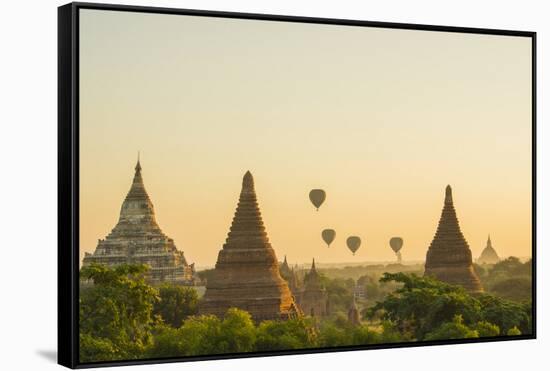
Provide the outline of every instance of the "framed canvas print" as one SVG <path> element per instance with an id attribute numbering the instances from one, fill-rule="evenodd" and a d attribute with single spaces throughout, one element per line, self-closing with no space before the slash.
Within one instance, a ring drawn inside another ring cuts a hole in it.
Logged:
<path id="1" fill-rule="evenodd" d="M 80 3 L 59 7 L 59 319 L 59 363 L 72 368 L 448 344 L 535 339 L 536 186 L 535 177 L 535 32 L 531 32 Z"/>

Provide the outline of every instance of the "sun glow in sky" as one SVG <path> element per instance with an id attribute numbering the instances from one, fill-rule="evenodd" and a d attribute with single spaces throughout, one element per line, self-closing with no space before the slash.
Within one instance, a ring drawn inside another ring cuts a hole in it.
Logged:
<path id="1" fill-rule="evenodd" d="M 239 195 L 242 176 L 249 169 L 254 176 L 259 203 L 270 240 L 280 260 L 286 254 L 290 263 L 310 262 L 313 257 L 323 263 L 396 260 L 388 241 L 393 235 L 404 238 L 403 260 L 423 260 L 438 223 L 446 185 L 451 183 L 458 219 L 475 258 L 484 248 L 488 233 L 499 256 L 531 256 L 531 39 L 519 37 L 308 24 L 91 10 L 80 10 L 80 253 L 93 252 L 99 239 L 105 237 L 116 224 L 123 199 L 130 187 L 139 149 L 145 185 L 155 207 L 159 225 L 197 266 L 213 265 L 228 232 Z M 307 196 L 312 188 L 324 188 L 328 198 L 317 213 Z M 364 242 L 354 257 L 344 245 L 349 235 L 359 235 Z M 336 229 L 336 239 L 329 249 L 320 238 L 323 228 Z"/>

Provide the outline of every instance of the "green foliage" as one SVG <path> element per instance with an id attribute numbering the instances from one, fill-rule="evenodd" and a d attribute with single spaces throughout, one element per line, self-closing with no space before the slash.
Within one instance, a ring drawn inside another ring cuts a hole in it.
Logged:
<path id="1" fill-rule="evenodd" d="M 523 324 L 523 333 L 526 334 L 531 334 L 532 332 L 532 316 L 533 314 L 532 301 L 528 301 L 521 303 L 521 309 L 525 316 L 526 323 Z"/>
<path id="2" fill-rule="evenodd" d="M 480 296 L 478 299 L 483 307 L 482 317 L 487 321 L 496 325 L 505 333 L 511 328 L 516 326 L 524 333 L 529 333 L 531 329 L 531 313 L 529 304 L 523 304 L 505 300 L 494 296 L 485 294 Z"/>
<path id="3" fill-rule="evenodd" d="M 334 279 L 329 278 L 323 274 L 321 274 L 321 283 L 326 289 L 331 312 L 347 312 L 348 306 L 352 299 L 353 295 L 353 289 L 355 285 L 355 281 L 351 279 L 334 278 Z"/>
<path id="4" fill-rule="evenodd" d="M 159 300 L 158 291 L 145 283 L 144 276 L 148 268 L 143 265 L 120 265 L 113 269 L 108 268 L 102 265 L 92 265 L 81 268 L 81 278 L 94 282 L 92 286 L 82 291 L 80 297 L 80 358 L 82 362 L 94 361 L 100 356 L 100 360 L 134 359 L 140 357 L 152 341 L 150 330 L 157 323 L 157 319 L 153 316 L 153 306 Z"/>
<path id="5" fill-rule="evenodd" d="M 354 325 L 340 317 L 335 320 L 323 322 L 320 328 L 319 335 L 319 345 L 322 347 L 334 347 L 346 345 L 361 345 L 387 343 L 402 342 L 410 340 L 401 335 L 393 325 L 389 322 L 385 322 L 377 328 L 371 328 L 368 324 Z"/>
<path id="6" fill-rule="evenodd" d="M 311 318 L 297 318 L 285 321 L 264 321 L 259 324 L 257 330 L 256 350 L 263 351 L 293 349 L 303 349 L 317 346 L 317 335 L 314 328 L 314 324 Z"/>
<path id="7" fill-rule="evenodd" d="M 381 291 L 380 286 L 380 285 L 377 278 L 371 275 L 365 275 L 360 277 L 357 281 L 357 285 L 359 285 L 364 286 L 366 291 L 368 294 L 370 298 L 376 298 L 376 299 L 380 298 Z"/>
<path id="8" fill-rule="evenodd" d="M 147 350 L 147 355 L 152 358 L 159 358 L 181 356 L 186 355 L 188 346 L 186 337 L 181 333 L 181 329 L 177 329 L 164 324 L 160 324 L 152 330 L 154 340 L 152 346 Z"/>
<path id="9" fill-rule="evenodd" d="M 388 321 L 382 321 L 381 326 L 382 330 L 380 339 L 380 343 L 387 343 L 406 342 L 415 340 L 408 334 L 402 334 L 392 322 Z"/>
<path id="10" fill-rule="evenodd" d="M 350 331 L 351 337 L 350 345 L 362 345 L 380 343 L 381 339 L 380 333 L 372 329 L 370 329 L 368 325 L 360 325 L 355 327 Z"/>
<path id="11" fill-rule="evenodd" d="M 491 288 L 490 292 L 503 298 L 520 302 L 525 301 L 531 300 L 532 288 L 532 282 L 531 278 L 523 277 L 513 277 L 508 279 L 504 279 L 494 284 Z"/>
<path id="12" fill-rule="evenodd" d="M 352 333 L 354 326 L 350 323 L 345 315 L 339 313 L 334 319 L 321 322 L 321 325 L 319 331 L 319 345 L 322 347 L 333 347 L 347 344 L 351 345 L 352 339 L 353 338 Z"/>
<path id="13" fill-rule="evenodd" d="M 220 334 L 216 348 L 223 353 L 230 353 L 249 352 L 254 350 L 254 346 L 256 339 L 256 329 L 249 313 L 245 311 L 234 308 L 230 308 L 227 312 L 222 323 L 221 322 Z"/>
<path id="14" fill-rule="evenodd" d="M 488 265 L 484 264 L 473 263 L 474 270 L 475 272 L 482 282 L 484 282 L 486 279 L 488 275 L 488 273 L 490 269 Z"/>
<path id="15" fill-rule="evenodd" d="M 106 338 L 97 338 L 85 333 L 80 333 L 79 339 L 80 349 L 79 357 L 81 362 L 89 362 L 105 360 L 109 360 L 124 359 L 126 353 L 114 345 L 110 339 Z"/>
<path id="16" fill-rule="evenodd" d="M 517 257 L 510 257 L 494 265 L 476 265 L 476 269 L 484 287 L 488 293 L 510 300 L 521 302 L 530 301 L 532 292 L 532 260 L 522 263 Z M 482 270 L 484 274 L 479 274 Z"/>
<path id="17" fill-rule="evenodd" d="M 357 281 L 361 276 L 369 275 L 378 279 L 384 272 L 394 273 L 401 272 L 421 274 L 424 270 L 424 264 L 409 264 L 405 265 L 399 264 L 370 264 L 368 265 L 349 266 L 341 267 L 330 267 L 319 269 L 317 269 L 331 279 L 338 278 L 347 279 L 351 278 Z"/>
<path id="18" fill-rule="evenodd" d="M 487 294 L 470 295 L 461 287 L 447 284 L 432 278 L 402 273 L 384 273 L 377 288 L 381 300 L 367 310 L 369 321 L 359 325 L 350 324 L 345 314 L 352 297 L 353 279 L 321 277 L 328 292 L 334 314 L 328 319 L 298 318 L 285 321 L 264 321 L 256 325 L 248 312 L 234 308 L 229 309 L 223 318 L 210 315 L 197 316 L 197 293 L 193 288 L 164 285 L 157 290 L 144 282 L 147 266 L 133 265 L 122 265 L 112 269 L 96 264 L 81 269 L 81 277 L 94 285 L 82 286 L 80 298 L 80 362 L 88 362 L 142 358 L 149 357 L 154 358 L 294 349 L 389 343 L 421 340 L 454 339 L 526 334 L 532 331 L 532 306 L 530 301 L 518 302 Z M 513 258 L 499 266 L 499 270 L 524 272 L 529 268 Z M 375 286 L 372 276 L 364 276 L 360 278 L 361 284 Z M 491 275 L 491 268 L 487 268 L 487 275 Z M 390 286 L 394 291 L 386 293 Z"/>
<path id="19" fill-rule="evenodd" d="M 357 285 L 362 285 L 366 288 L 367 304 L 374 303 L 384 299 L 386 295 L 394 291 L 400 287 L 400 285 L 394 282 L 379 282 L 380 275 L 373 275 L 369 274 L 360 277 L 357 281 Z"/>
<path id="20" fill-rule="evenodd" d="M 424 340 L 442 340 L 453 339 L 476 338 L 480 336 L 477 331 L 470 328 L 463 323 L 463 319 L 461 315 L 455 315 L 452 320 L 453 321 L 441 324 L 438 328 L 430 332 L 425 336 Z"/>
<path id="21" fill-rule="evenodd" d="M 369 317 L 374 317 L 377 311 L 382 311 L 382 318 L 396 324 L 401 333 L 412 336 L 417 339 L 423 339 L 426 334 L 433 331 L 444 323 L 453 321 L 455 315 L 460 315 L 469 323 L 474 323 L 481 320 L 481 307 L 478 301 L 467 293 L 463 288 L 446 284 L 429 277 L 421 277 L 411 274 L 398 273 L 394 274 L 387 273 L 381 278 L 381 282 L 395 281 L 404 285 L 388 296 L 385 300 L 376 304 L 368 313 Z"/>
<path id="22" fill-rule="evenodd" d="M 522 334 L 522 333 L 518 328 L 514 326 L 507 331 L 507 335 L 510 336 L 517 336 Z"/>
<path id="23" fill-rule="evenodd" d="M 197 314 L 198 296 L 196 290 L 192 288 L 169 284 L 165 284 L 159 287 L 160 300 L 154 305 L 154 314 L 161 316 L 165 323 L 173 327 L 177 328 L 181 326 L 184 319 L 191 315 Z"/>
<path id="24" fill-rule="evenodd" d="M 419 340 L 439 338 L 447 331 L 455 336 L 464 335 L 472 336 L 463 325 L 472 331 L 476 331 L 479 336 L 496 336 L 501 333 L 505 333 L 515 325 L 523 333 L 529 333 L 531 329 L 531 303 L 518 303 L 487 294 L 473 296 L 467 293 L 462 287 L 450 285 L 434 279 L 401 273 L 395 274 L 387 273 L 380 280 L 400 282 L 403 286 L 388 296 L 369 310 L 369 318 L 375 318 L 379 316 L 383 319 L 395 324 L 400 333 L 405 337 L 410 336 Z M 460 315 L 460 324 L 458 322 L 456 315 Z"/>
<path id="25" fill-rule="evenodd" d="M 480 321 L 475 325 L 473 329 L 476 330 L 479 335 L 479 337 L 491 337 L 500 335 L 500 330 L 498 326 L 493 324 L 486 321 Z"/>
<path id="26" fill-rule="evenodd" d="M 212 353 L 210 352 L 218 353 L 215 347 L 220 334 L 221 322 L 219 318 L 213 315 L 207 315 L 209 316 L 191 317 L 184 321 L 184 325 L 179 330 L 180 339 L 184 350 L 183 355 L 198 355 Z"/>
<path id="27" fill-rule="evenodd" d="M 214 354 L 248 352 L 254 350 L 256 335 L 256 330 L 249 313 L 235 308 L 230 308 L 222 321 L 214 315 L 192 316 L 185 320 L 180 328 L 175 329 L 166 325 L 162 325 L 155 329 L 154 343 L 148 354 L 152 357 L 185 356 Z"/>
<path id="28" fill-rule="evenodd" d="M 531 259 L 525 263 L 521 263 L 521 261 L 516 257 L 510 257 L 506 259 L 499 262 L 494 265 L 491 271 L 493 275 L 498 273 L 502 273 L 508 276 L 532 276 L 532 261 Z"/>

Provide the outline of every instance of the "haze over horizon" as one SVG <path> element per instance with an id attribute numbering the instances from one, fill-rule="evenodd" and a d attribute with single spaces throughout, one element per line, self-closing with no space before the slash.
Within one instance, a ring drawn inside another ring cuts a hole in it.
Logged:
<path id="1" fill-rule="evenodd" d="M 307 24 L 88 10 L 82 10 L 80 21 L 80 231 L 81 257 L 94 249 L 116 224 L 122 202 L 131 185 L 138 149 L 141 153 L 144 183 L 154 205 L 159 225 L 189 260 L 200 266 L 214 265 L 226 237 L 236 207 L 244 171 L 252 172 L 266 230 L 280 261 L 286 254 L 290 262 L 315 262 L 392 261 L 396 258 L 387 241 L 396 235 L 404 238 L 403 261 L 423 260 L 435 232 L 443 205 L 445 186 L 450 183 L 461 228 L 475 260 L 485 246 L 488 233 L 499 256 L 531 256 L 531 39 L 518 37 Z M 328 193 L 318 213 L 308 199 L 310 189 L 321 188 Z M 359 235 L 364 242 L 353 257 L 344 242 L 349 235 Z M 320 237 L 324 228 L 336 229 L 336 240 L 328 249 Z"/>

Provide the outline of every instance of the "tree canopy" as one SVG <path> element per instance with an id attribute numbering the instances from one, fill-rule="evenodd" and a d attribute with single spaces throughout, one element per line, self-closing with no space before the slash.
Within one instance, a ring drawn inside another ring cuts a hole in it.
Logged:
<path id="1" fill-rule="evenodd" d="M 80 361 L 132 359 L 140 358 L 152 341 L 151 330 L 158 320 L 153 314 L 153 306 L 159 300 L 158 291 L 145 282 L 144 276 L 147 271 L 147 267 L 143 265 L 120 265 L 113 269 L 94 264 L 82 268 L 80 274 L 83 279 L 93 282 L 92 286 L 81 290 L 80 297 Z"/>
<path id="2" fill-rule="evenodd" d="M 179 286 L 166 283 L 159 287 L 159 301 L 156 302 L 154 306 L 154 314 L 159 315 L 165 323 L 173 327 L 177 328 L 181 326 L 184 319 L 191 315 L 197 314 L 198 300 L 198 295 L 196 290 L 192 288 Z"/>
<path id="3" fill-rule="evenodd" d="M 418 340 L 435 339 L 451 333 L 455 336 L 463 335 L 468 337 L 487 336 L 495 336 L 501 333 L 506 334 L 510 328 L 516 327 L 525 333 L 530 332 L 530 306 L 526 304 L 520 304 L 487 294 L 471 295 L 459 286 L 450 285 L 429 277 L 420 277 L 413 274 L 398 273 L 394 274 L 387 273 L 381 278 L 381 282 L 394 281 L 402 284 L 401 288 L 388 295 L 383 301 L 379 302 L 368 311 L 369 318 L 374 318 L 378 316 L 395 324 L 401 333 L 408 334 Z"/>
<path id="4" fill-rule="evenodd" d="M 152 357 L 186 356 L 231 353 L 248 352 L 254 350 L 256 336 L 255 327 L 248 312 L 234 308 L 230 308 L 222 320 L 213 315 L 193 316 L 183 321 L 182 326 L 176 329 L 165 325 L 157 327 L 154 332 L 154 343 L 148 354 Z"/>
<path id="5" fill-rule="evenodd" d="M 231 307 L 222 318 L 211 315 L 197 315 L 197 308 L 200 300 L 194 288 L 165 284 L 157 288 L 146 283 L 147 265 L 122 265 L 111 269 L 97 264 L 81 268 L 82 284 L 80 298 L 80 362 L 89 362 L 129 359 L 174 357 L 296 349 L 394 343 L 398 342 L 504 336 L 514 336 L 532 333 L 532 307 L 530 301 L 519 302 L 488 294 L 470 294 L 461 287 L 447 284 L 432 278 L 403 273 L 386 273 L 379 279 L 385 290 L 394 288 L 366 311 L 366 321 L 359 323 L 349 321 L 342 309 L 327 318 L 315 318 L 304 316 L 292 319 L 254 322 L 249 312 Z M 322 279 L 334 306 L 341 309 L 347 308 L 352 298 L 353 280 L 323 278 Z M 512 260 L 502 266 L 522 270 L 526 267 Z M 373 285 L 372 278 L 364 275 L 361 284 Z"/>

